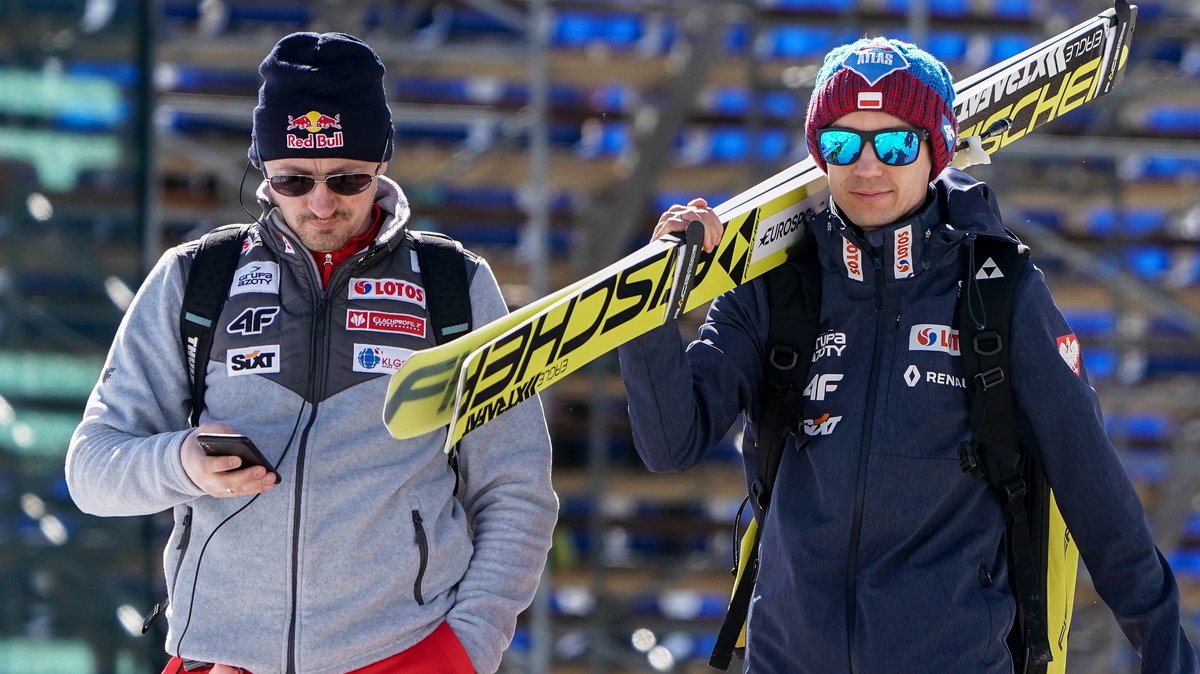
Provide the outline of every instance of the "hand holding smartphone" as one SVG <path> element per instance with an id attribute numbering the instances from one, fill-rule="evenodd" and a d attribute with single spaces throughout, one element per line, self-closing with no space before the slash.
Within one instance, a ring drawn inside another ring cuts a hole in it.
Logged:
<path id="1" fill-rule="evenodd" d="M 252 441 L 244 435 L 235 434 L 200 433 L 195 438 L 207 456 L 236 456 L 242 459 L 242 465 L 237 470 L 253 466 L 262 466 L 268 471 L 275 474 L 275 483 L 278 484 L 280 480 L 279 474 Z"/>

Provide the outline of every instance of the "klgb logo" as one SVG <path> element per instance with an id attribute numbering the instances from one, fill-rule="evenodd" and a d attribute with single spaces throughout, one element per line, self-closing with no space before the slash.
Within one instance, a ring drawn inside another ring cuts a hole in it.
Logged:
<path id="1" fill-rule="evenodd" d="M 421 286 L 399 279 L 382 278 L 378 279 L 351 279 L 348 294 L 348 299 L 385 299 L 403 301 L 415 304 L 421 307 L 425 306 L 424 290 Z"/>
<path id="2" fill-rule="evenodd" d="M 279 345 L 254 346 L 228 350 L 227 376 L 238 376 L 248 374 L 255 374 L 278 373 L 280 368 Z"/>
<path id="3" fill-rule="evenodd" d="M 958 331 L 944 325 L 930 324 L 918 324 L 913 326 L 910 333 L 909 350 L 924 351 L 938 351 L 948 353 L 956 356 L 960 354 Z"/>
<path id="4" fill-rule="evenodd" d="M 353 371 L 367 373 L 395 373 L 407 360 L 412 354 L 414 350 L 378 345 L 355 344 Z"/>

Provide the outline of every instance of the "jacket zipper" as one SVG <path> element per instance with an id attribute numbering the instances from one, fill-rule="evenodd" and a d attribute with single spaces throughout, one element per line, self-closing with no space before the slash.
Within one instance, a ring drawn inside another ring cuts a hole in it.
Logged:
<path id="1" fill-rule="evenodd" d="M 171 602 L 170 597 L 175 596 L 180 570 L 190 542 L 192 513 L 192 506 L 185 506 L 186 512 L 181 522 L 182 530 L 179 544 L 174 548 L 179 552 L 176 562 L 170 588 L 168 595 L 154 605 L 144 618 L 142 623 L 141 634 L 146 634 L 157 619 L 169 606 Z"/>
<path id="2" fill-rule="evenodd" d="M 415 533 L 415 540 L 419 553 L 419 565 L 414 585 L 414 598 L 418 605 L 424 605 L 424 600 L 422 590 L 423 578 L 427 569 L 428 559 L 428 542 L 422 519 L 419 510 L 412 510 L 412 517 Z"/>
<path id="3" fill-rule="evenodd" d="M 315 421 L 328 367 L 328 350 L 326 346 L 329 332 L 328 303 L 329 290 L 335 287 L 332 276 L 328 287 L 324 287 L 320 273 L 312 256 L 306 254 L 310 268 L 316 272 L 317 290 L 310 343 L 311 347 L 309 400 L 313 401 L 309 419 L 302 434 L 298 449 L 293 494 L 293 530 L 291 552 L 291 614 L 289 618 L 287 668 L 288 674 L 295 674 L 296 622 L 297 617 L 298 585 L 299 533 L 304 468 L 309 435 Z M 361 258 L 350 273 L 358 273 L 384 246 L 379 246 L 372 249 Z M 345 272 L 348 267 L 344 265 L 333 273 Z"/>
<path id="4" fill-rule="evenodd" d="M 849 672 L 853 674 L 857 670 L 854 646 L 856 628 L 857 565 L 865 496 L 865 480 L 876 405 L 876 394 L 882 358 L 882 348 L 887 321 L 884 312 L 884 276 L 882 262 L 878 257 L 872 256 L 875 286 L 875 330 L 872 362 L 866 400 L 867 404 L 860 445 L 855 490 L 855 500 L 848 559 L 846 586 L 846 617 Z"/>

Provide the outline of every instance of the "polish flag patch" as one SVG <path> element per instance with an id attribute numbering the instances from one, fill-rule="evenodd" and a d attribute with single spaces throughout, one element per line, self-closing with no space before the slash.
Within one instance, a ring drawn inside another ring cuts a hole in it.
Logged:
<path id="1" fill-rule="evenodd" d="M 1075 334 L 1071 333 L 1056 338 L 1058 353 L 1078 377 L 1081 373 L 1081 350 L 1078 339 Z"/>
<path id="2" fill-rule="evenodd" d="M 882 109 L 882 92 L 872 91 L 863 91 L 858 94 L 858 109 L 869 110 L 875 110 Z"/>

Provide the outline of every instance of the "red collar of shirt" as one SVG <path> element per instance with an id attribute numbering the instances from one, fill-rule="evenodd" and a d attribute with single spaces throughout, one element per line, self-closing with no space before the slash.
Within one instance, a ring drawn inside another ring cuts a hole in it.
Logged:
<path id="1" fill-rule="evenodd" d="M 373 241 L 380 231 L 383 220 L 383 213 L 378 205 L 373 205 L 372 214 L 372 223 L 364 232 L 352 238 L 341 248 L 330 253 L 310 251 L 321 273 L 322 287 L 328 287 L 333 273 L 338 267 L 353 255 L 364 249 Z"/>

